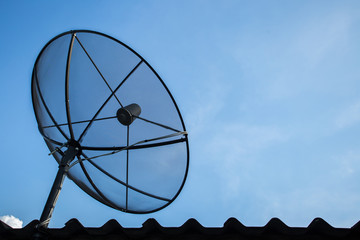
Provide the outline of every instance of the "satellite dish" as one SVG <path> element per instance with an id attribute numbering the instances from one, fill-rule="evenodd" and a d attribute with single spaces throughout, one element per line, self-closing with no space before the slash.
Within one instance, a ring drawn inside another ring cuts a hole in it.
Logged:
<path id="1" fill-rule="evenodd" d="M 157 211 L 169 205 L 179 194 L 185 182 L 189 164 L 189 150 L 187 133 L 182 117 L 175 101 L 165 84 L 148 62 L 132 49 L 123 43 L 107 35 L 97 32 L 85 30 L 77 30 L 63 33 L 50 40 L 41 51 L 35 63 L 32 76 L 32 99 L 38 127 L 52 155 L 59 164 L 59 169 L 49 196 L 40 219 L 40 226 L 47 227 L 64 179 L 66 175 L 89 195 L 107 206 L 129 213 L 149 213 Z"/>

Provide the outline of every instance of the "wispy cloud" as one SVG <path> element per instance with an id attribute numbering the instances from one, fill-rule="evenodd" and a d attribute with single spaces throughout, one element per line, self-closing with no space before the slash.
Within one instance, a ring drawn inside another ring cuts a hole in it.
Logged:
<path id="1" fill-rule="evenodd" d="M 347 150 L 345 153 L 336 155 L 332 157 L 331 161 L 335 162 L 339 165 L 334 169 L 332 171 L 338 176 L 334 176 L 340 180 L 344 179 L 353 178 L 360 173 L 360 168 L 358 163 L 360 162 L 360 152 L 357 150 Z"/>
<path id="2" fill-rule="evenodd" d="M 360 100 L 358 100 L 344 109 L 340 112 L 339 111 L 338 115 L 335 120 L 335 124 L 337 127 L 337 128 L 341 129 L 349 127 L 360 122 Z"/>
<path id="3" fill-rule="evenodd" d="M 246 171 L 252 172 L 256 167 L 259 164 L 257 156 L 267 149 L 275 145 L 280 144 L 287 140 L 289 136 L 280 128 L 273 126 L 247 125 L 240 123 L 231 123 L 219 128 L 216 132 L 205 144 L 206 152 L 210 155 L 208 159 L 212 159 L 211 163 L 216 167 L 218 175 L 222 182 L 222 190 L 224 199 L 231 199 L 239 197 L 240 192 L 243 188 L 244 181 L 252 181 L 251 178 Z"/>
<path id="4" fill-rule="evenodd" d="M 351 27 L 353 20 L 349 14 L 340 10 L 340 11 L 332 13 L 322 17 L 311 17 L 303 26 L 296 37 L 294 43 L 294 49 L 298 50 L 298 56 L 302 57 L 309 65 L 315 66 L 321 61 L 333 54 L 333 53 L 338 51 L 342 52 L 346 48 L 349 38 Z"/>
<path id="5" fill-rule="evenodd" d="M 340 81 L 338 78 L 334 80 L 333 76 L 339 69 L 334 68 L 348 59 L 346 54 L 349 53 L 352 29 L 356 21 L 351 14 L 343 10 L 339 10 L 330 13 L 318 15 L 309 13 L 303 16 L 300 20 L 295 16 L 282 23 L 282 27 L 269 27 L 268 32 L 251 32 L 247 34 L 242 33 L 239 37 L 238 43 L 234 48 L 232 54 L 241 67 L 246 70 L 245 77 L 252 80 L 258 84 L 256 86 L 259 93 L 259 97 L 267 99 L 286 99 L 301 96 L 305 93 L 321 91 L 334 81 Z"/>
<path id="6" fill-rule="evenodd" d="M 19 219 L 11 215 L 3 215 L 5 216 L 1 216 L 0 219 L 2 221 L 13 228 L 22 228 L 23 223 L 24 222 Z"/>
<path id="7" fill-rule="evenodd" d="M 227 159 L 238 159 L 240 155 L 246 154 L 260 150 L 265 148 L 280 141 L 284 141 L 287 137 L 285 133 L 279 128 L 275 126 L 249 125 L 249 124 L 238 123 L 224 123 L 224 125 L 216 130 L 215 134 L 212 138 L 208 145 L 210 149 L 214 149 L 216 151 L 220 151 L 222 156 L 223 156 Z"/>
<path id="8" fill-rule="evenodd" d="M 212 77 L 208 76 L 211 77 L 207 79 L 207 83 L 202 86 L 194 91 L 190 100 L 187 108 L 192 111 L 186 112 L 187 126 L 192 138 L 193 137 L 196 138 L 213 128 L 213 124 L 214 120 L 218 119 L 218 114 L 224 107 L 225 101 L 225 97 L 228 91 L 228 87 L 226 86 L 213 76 Z M 212 75 L 216 75 L 215 73 Z"/>

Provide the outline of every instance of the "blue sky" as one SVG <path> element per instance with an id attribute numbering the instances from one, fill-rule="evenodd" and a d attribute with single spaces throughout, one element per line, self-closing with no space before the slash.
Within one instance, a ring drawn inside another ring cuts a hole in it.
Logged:
<path id="1" fill-rule="evenodd" d="M 181 226 L 188 218 L 196 218 L 203 226 L 220 226 L 230 217 L 235 217 L 244 224 L 250 226 L 262 226 L 275 216 L 290 226 L 306 226 L 316 217 L 321 217 L 335 227 L 352 227 L 360 218 L 360 141 L 358 137 L 360 132 L 360 2 L 354 1 L 194 1 L 0 1 L 0 57 L 1 83 L 0 107 L 2 114 L 0 121 L 1 143 L 0 196 L 0 216 L 12 215 L 22 220 L 25 225 L 40 216 L 57 170 L 56 161 L 48 156 L 48 150 L 38 131 L 31 101 L 30 84 L 33 65 L 40 50 L 55 35 L 73 29 L 87 29 L 103 32 L 126 43 L 144 57 L 162 77 L 180 107 L 190 138 L 190 167 L 187 182 L 179 196 L 170 206 L 156 213 L 144 215 L 125 214 L 105 206 L 83 193 L 71 180 L 66 178 L 49 227 L 62 227 L 70 218 L 77 218 L 85 226 L 101 226 L 110 219 L 116 219 L 122 226 L 140 226 L 147 218 L 155 218 L 162 226 Z"/>

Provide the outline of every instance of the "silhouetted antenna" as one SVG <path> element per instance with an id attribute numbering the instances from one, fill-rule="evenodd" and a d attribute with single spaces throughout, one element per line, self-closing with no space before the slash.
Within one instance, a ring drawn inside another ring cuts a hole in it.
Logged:
<path id="1" fill-rule="evenodd" d="M 179 194 L 185 182 L 189 163 L 189 152 L 187 132 L 179 110 L 169 90 L 156 72 L 139 54 L 123 43 L 105 34 L 86 30 L 77 30 L 60 34 L 47 43 L 40 53 L 35 63 L 32 76 L 32 100 L 39 129 L 52 155 L 59 164 L 59 169 L 41 217 L 39 227 L 47 228 L 65 177 L 67 176 L 89 195 L 106 205 L 125 212 L 138 213 L 149 213 L 157 211 L 169 205 Z"/>

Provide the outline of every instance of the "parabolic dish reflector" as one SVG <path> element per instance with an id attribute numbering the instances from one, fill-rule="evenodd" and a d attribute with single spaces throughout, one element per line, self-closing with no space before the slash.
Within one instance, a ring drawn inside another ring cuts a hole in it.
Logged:
<path id="1" fill-rule="evenodd" d="M 184 123 L 179 110 L 170 92 L 162 80 L 146 60 L 125 44 L 107 35 L 92 31 L 80 30 L 66 32 L 57 36 L 47 43 L 38 56 L 33 70 L 32 81 L 32 97 L 34 109 L 40 132 L 57 162 L 60 163 L 67 146 L 72 145 L 79 149 L 76 157 L 69 165 L 67 176 L 89 195 L 112 208 L 133 213 L 147 213 L 159 210 L 170 204 L 179 194 L 185 182 L 189 163 L 188 139 Z"/>

